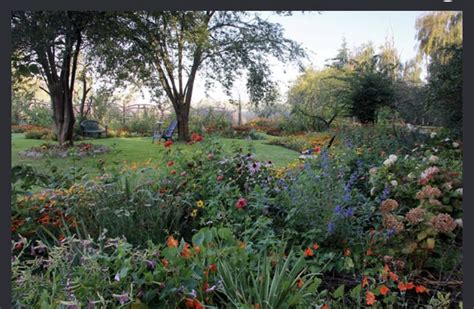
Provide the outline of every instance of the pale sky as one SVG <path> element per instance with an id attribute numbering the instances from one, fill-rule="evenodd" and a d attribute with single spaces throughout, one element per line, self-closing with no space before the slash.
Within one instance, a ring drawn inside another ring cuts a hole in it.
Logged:
<path id="1" fill-rule="evenodd" d="M 426 12 L 420 11 L 343 11 L 301 12 L 297 11 L 291 16 L 282 16 L 269 12 L 261 12 L 263 16 L 274 22 L 280 23 L 284 27 L 285 36 L 298 42 L 306 49 L 309 56 L 309 63 L 321 69 L 327 59 L 335 57 L 344 37 L 350 50 L 371 40 L 376 48 L 383 44 L 388 36 L 393 38 L 401 59 L 402 63 L 415 57 L 416 53 L 415 24 L 416 18 Z M 279 63 L 272 65 L 273 77 L 278 82 L 281 94 L 285 94 L 290 84 L 298 75 L 298 68 L 293 64 L 287 65 Z M 205 95 L 203 79 L 198 77 L 192 99 L 194 106 L 201 100 L 220 101 L 226 101 L 228 98 L 218 86 L 208 92 L 209 98 Z M 235 95 L 240 94 L 243 101 L 247 100 L 244 76 L 236 85 L 233 91 Z M 147 94 L 142 102 L 150 102 Z M 141 97 L 136 100 L 141 101 Z"/>

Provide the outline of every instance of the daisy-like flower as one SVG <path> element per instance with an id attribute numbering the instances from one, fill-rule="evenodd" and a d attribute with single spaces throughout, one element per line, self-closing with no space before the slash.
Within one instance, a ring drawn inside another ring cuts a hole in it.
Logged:
<path id="1" fill-rule="evenodd" d="M 202 200 L 198 200 L 196 203 L 197 207 L 199 208 L 203 208 L 204 206 L 204 202 Z"/>
<path id="2" fill-rule="evenodd" d="M 366 303 L 367 305 L 371 305 L 375 303 L 376 302 L 376 298 L 374 294 L 372 292 L 368 291 L 367 293 L 366 291 Z"/>

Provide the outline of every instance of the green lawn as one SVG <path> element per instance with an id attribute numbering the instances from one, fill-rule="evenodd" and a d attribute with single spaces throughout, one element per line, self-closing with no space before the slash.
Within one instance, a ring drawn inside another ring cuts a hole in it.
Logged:
<path id="1" fill-rule="evenodd" d="M 59 169 L 64 170 L 74 165 L 82 167 L 89 173 L 97 173 L 96 165 L 99 159 L 105 160 L 107 167 L 113 164 L 137 163 L 158 159 L 163 155 L 164 148 L 163 145 L 153 145 L 150 137 L 135 137 L 133 138 L 118 138 L 96 139 L 87 140 L 87 142 L 106 145 L 111 148 L 111 152 L 93 157 L 87 157 L 74 160 L 71 158 L 59 158 L 51 159 L 51 163 Z M 279 146 L 270 145 L 266 144 L 266 140 L 249 141 L 236 139 L 220 138 L 219 140 L 222 144 L 225 150 L 230 152 L 233 144 L 237 145 L 244 148 L 249 145 L 253 145 L 256 155 L 259 160 L 271 160 L 277 166 L 283 166 L 298 158 L 299 153 Z M 47 169 L 48 163 L 48 159 L 23 159 L 18 156 L 18 152 L 22 151 L 34 146 L 38 146 L 46 142 L 38 140 L 25 139 L 24 134 L 12 133 L 12 166 L 19 164 L 29 164 L 41 170 Z M 194 146 L 180 143 L 176 143 L 175 147 L 180 147 L 184 153 L 188 152 L 192 152 Z"/>

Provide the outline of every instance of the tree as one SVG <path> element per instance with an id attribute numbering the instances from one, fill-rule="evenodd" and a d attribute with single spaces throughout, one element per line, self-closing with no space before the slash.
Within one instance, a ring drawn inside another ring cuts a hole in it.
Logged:
<path id="1" fill-rule="evenodd" d="M 440 11 L 442 12 L 435 12 L 429 13 L 417 19 L 416 24 L 416 28 L 417 32 L 416 37 L 419 42 L 419 56 L 430 58 L 440 49 L 453 44 L 457 45 L 462 44 L 462 12 Z"/>
<path id="2" fill-rule="evenodd" d="M 189 115 L 195 80 L 199 71 L 205 77 L 209 87 L 216 80 L 228 91 L 237 77 L 247 72 L 249 79 L 260 80 L 259 86 L 266 86 L 270 84 L 270 77 L 268 73 L 268 55 L 282 61 L 295 60 L 304 55 L 303 51 L 298 44 L 284 37 L 282 27 L 278 24 L 268 22 L 255 13 L 232 11 L 191 11 L 167 12 L 134 12 L 114 14 L 109 19 L 107 31 L 97 49 L 97 53 L 103 61 L 101 67 L 106 71 L 112 70 L 119 79 L 132 79 L 163 90 L 172 103 L 178 122 L 179 140 L 189 140 Z M 256 98 L 255 103 L 259 103 L 258 91 L 255 87 L 250 89 L 252 95 Z"/>
<path id="3" fill-rule="evenodd" d="M 350 91 L 349 84 L 347 80 L 351 71 L 347 68 L 341 69 L 330 67 L 319 71 L 312 69 L 308 69 L 301 75 L 297 79 L 290 89 L 288 96 L 288 102 L 292 107 L 292 112 L 306 122 L 312 130 L 329 129 L 333 121 L 339 116 L 345 115 L 350 102 L 348 95 Z"/>
<path id="4" fill-rule="evenodd" d="M 363 124 L 373 123 L 376 121 L 377 111 L 381 106 L 392 106 L 394 99 L 393 81 L 387 71 L 380 66 L 379 55 L 372 56 L 371 58 L 368 56 L 373 55 L 373 50 L 369 46 L 369 50 L 361 53 L 362 56 L 360 61 L 349 79 L 351 86 L 351 99 L 352 103 L 351 110 L 351 114 L 356 117 Z"/>
<path id="5" fill-rule="evenodd" d="M 331 59 L 333 64 L 329 65 L 338 69 L 342 69 L 346 67 L 350 62 L 350 51 L 348 47 L 347 46 L 347 42 L 345 38 L 344 37 L 340 48 L 335 58 Z"/>
<path id="6" fill-rule="evenodd" d="M 73 108 L 73 94 L 79 54 L 84 42 L 84 33 L 92 19 L 93 13 L 83 12 L 57 11 L 53 12 L 37 11 L 18 11 L 12 13 L 11 21 L 12 33 L 12 43 L 14 54 L 12 61 L 13 65 L 36 76 L 41 76 L 47 85 L 47 89 L 43 88 L 49 95 L 52 103 L 53 115 L 58 141 L 60 145 L 73 143 L 73 128 L 75 120 Z"/>
<path id="7" fill-rule="evenodd" d="M 436 110 L 442 120 L 443 125 L 453 130 L 458 136 L 462 136 L 463 106 L 462 96 L 463 88 L 462 66 L 463 64 L 462 58 L 463 54 L 463 49 L 462 45 L 454 44 L 438 50 L 433 54 L 432 61 L 429 66 L 428 93 L 428 99 L 430 106 Z"/>

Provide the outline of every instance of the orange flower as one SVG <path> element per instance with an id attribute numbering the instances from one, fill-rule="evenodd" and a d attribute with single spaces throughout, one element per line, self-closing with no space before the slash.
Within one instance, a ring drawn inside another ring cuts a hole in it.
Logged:
<path id="1" fill-rule="evenodd" d="M 372 249 L 368 249 L 366 253 L 367 256 L 371 256 L 373 253 Z"/>
<path id="2" fill-rule="evenodd" d="M 375 295 L 371 292 L 368 291 L 366 294 L 366 303 L 367 305 L 371 305 L 375 303 L 376 301 Z"/>
<path id="3" fill-rule="evenodd" d="M 346 248 L 344 251 L 344 256 L 350 256 L 351 252 L 350 248 Z"/>
<path id="4" fill-rule="evenodd" d="M 316 243 L 314 243 L 313 245 L 313 249 L 317 250 L 321 247 Z"/>
<path id="5" fill-rule="evenodd" d="M 190 247 L 188 243 L 185 243 L 182 251 L 180 254 L 182 256 L 186 258 L 191 257 L 192 255 L 191 251 L 189 250 L 189 246 Z"/>
<path id="6" fill-rule="evenodd" d="M 188 298 L 185 300 L 185 304 L 186 308 L 193 309 L 201 309 L 203 308 L 202 305 L 197 299 Z"/>
<path id="7" fill-rule="evenodd" d="M 170 161 L 167 162 L 167 166 L 170 167 L 174 165 L 174 162 L 170 160 Z"/>
<path id="8" fill-rule="evenodd" d="M 407 290 L 410 290 L 416 287 L 414 285 L 412 282 L 408 282 L 406 285 Z"/>
<path id="9" fill-rule="evenodd" d="M 197 255 L 198 254 L 202 251 L 201 250 L 199 246 L 194 246 L 194 249 Z"/>
<path id="10" fill-rule="evenodd" d="M 312 249 L 308 247 L 304 252 L 304 256 L 306 257 L 310 257 L 314 255 L 314 253 Z"/>
<path id="11" fill-rule="evenodd" d="M 392 281 L 397 282 L 398 280 L 398 275 L 394 274 L 396 273 L 390 272 L 389 271 L 389 275 Z"/>
<path id="12" fill-rule="evenodd" d="M 244 249 L 246 248 L 246 244 L 244 242 L 240 241 L 237 243 L 239 244 L 239 248 Z"/>
<path id="13" fill-rule="evenodd" d="M 407 285 L 402 282 L 399 282 L 398 287 L 401 292 L 403 292 L 407 290 Z"/>
<path id="14" fill-rule="evenodd" d="M 324 304 L 322 308 L 323 309 L 329 309 L 329 306 L 326 304 Z"/>
<path id="15" fill-rule="evenodd" d="M 173 247 L 177 248 L 178 246 L 178 242 L 172 235 L 168 237 L 167 241 L 167 245 L 169 248 Z"/>
<path id="16" fill-rule="evenodd" d="M 217 270 L 217 265 L 216 264 L 212 264 L 209 266 L 209 270 L 213 272 L 216 272 Z"/>
<path id="17" fill-rule="evenodd" d="M 298 288 L 302 288 L 304 282 L 302 282 L 304 281 L 300 278 L 299 277 L 296 283 L 296 284 Z"/>
<path id="18" fill-rule="evenodd" d="M 169 263 L 168 260 L 164 259 L 161 259 L 161 261 L 164 266 L 164 267 L 168 267 Z"/>
<path id="19" fill-rule="evenodd" d="M 423 293 L 427 293 L 428 291 L 428 290 L 425 286 L 421 285 L 417 285 L 415 288 L 416 293 L 420 294 Z"/>
<path id="20" fill-rule="evenodd" d="M 260 309 L 260 305 L 258 303 L 254 305 L 254 309 Z"/>
<path id="21" fill-rule="evenodd" d="M 390 290 L 386 287 L 388 286 L 383 285 L 379 288 L 381 289 L 379 290 L 381 295 L 385 296 L 389 291 Z"/>
<path id="22" fill-rule="evenodd" d="M 363 289 L 366 285 L 367 287 L 369 283 L 368 281 L 368 277 L 366 276 L 365 276 L 362 278 L 362 282 L 361 284 Z"/>

